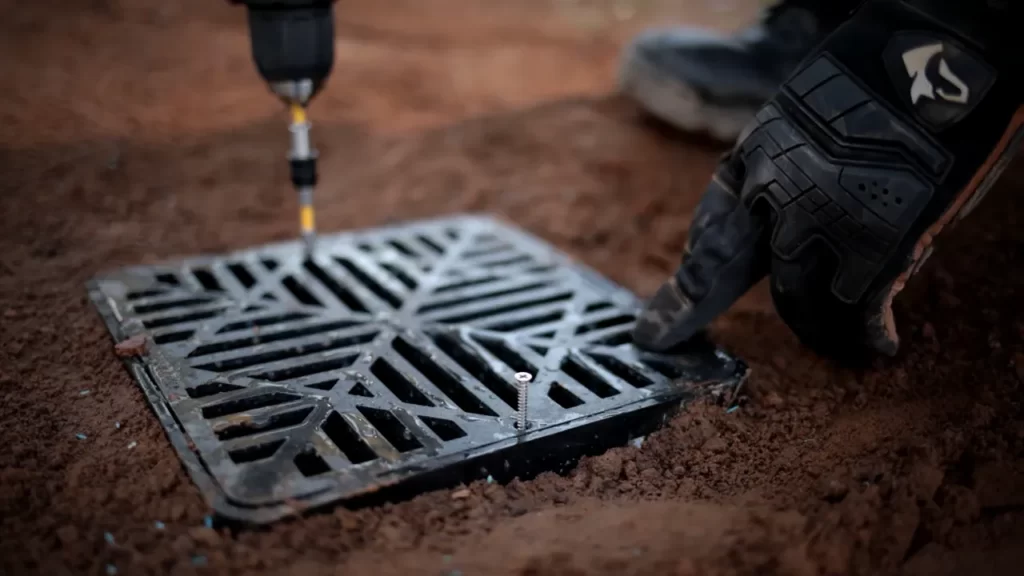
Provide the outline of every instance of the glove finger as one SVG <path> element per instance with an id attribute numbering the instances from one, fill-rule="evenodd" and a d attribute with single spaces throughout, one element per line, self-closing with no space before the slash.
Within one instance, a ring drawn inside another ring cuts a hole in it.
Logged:
<path id="1" fill-rule="evenodd" d="M 656 293 L 639 316 L 634 332 L 634 341 L 639 346 L 656 352 L 665 352 L 689 340 L 767 274 L 771 262 L 767 239 L 769 227 L 763 218 L 757 216 L 740 202 L 733 188 L 717 176 L 709 186 L 700 206 L 713 216 L 702 219 L 700 208 L 696 219 L 700 229 L 691 234 L 688 250 L 679 269 Z"/>

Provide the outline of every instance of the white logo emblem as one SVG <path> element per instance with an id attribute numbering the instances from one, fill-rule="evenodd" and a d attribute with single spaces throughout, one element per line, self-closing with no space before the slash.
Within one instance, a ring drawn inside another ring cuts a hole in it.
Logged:
<path id="1" fill-rule="evenodd" d="M 902 59 L 908 75 L 912 80 L 910 94 L 912 103 L 916 104 L 922 96 L 935 100 L 936 96 L 946 101 L 959 104 L 967 104 L 969 97 L 969 87 L 951 71 L 945 59 L 940 56 L 939 67 L 939 75 L 955 87 L 957 91 L 951 94 L 940 88 L 936 88 L 928 79 L 925 72 L 928 63 L 933 57 L 942 53 L 943 49 L 942 43 L 934 43 L 909 50 L 903 53 Z"/>

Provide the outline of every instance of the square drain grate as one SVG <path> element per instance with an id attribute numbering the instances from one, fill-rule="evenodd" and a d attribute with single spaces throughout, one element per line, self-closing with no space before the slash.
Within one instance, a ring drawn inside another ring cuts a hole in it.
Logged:
<path id="1" fill-rule="evenodd" d="M 200 257 L 165 265 L 126 268 L 94 279 L 88 286 L 91 298 L 117 341 L 144 333 L 150 342 L 146 353 L 126 361 L 189 471 L 218 515 L 261 524 L 309 507 L 345 500 L 351 504 L 391 498 L 490 475 L 500 480 L 566 468 L 582 455 L 595 453 L 653 430 L 669 412 L 700 393 L 732 391 L 746 374 L 745 364 L 709 346 L 671 357 L 641 353 L 630 344 L 630 333 L 639 304 L 634 295 L 573 262 L 536 238 L 487 217 L 464 216 L 320 238 L 315 258 L 304 261 L 299 243 L 273 245 L 216 257 Z M 527 432 L 519 434 L 516 428 L 515 372 L 531 373 Z"/>

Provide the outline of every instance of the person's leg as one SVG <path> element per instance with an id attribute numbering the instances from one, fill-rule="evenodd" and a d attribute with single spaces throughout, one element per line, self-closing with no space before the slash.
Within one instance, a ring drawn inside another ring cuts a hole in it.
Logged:
<path id="1" fill-rule="evenodd" d="M 759 108 L 772 96 L 806 54 L 855 10 L 862 0 L 783 0 L 765 11 L 758 22 L 734 35 L 727 36 L 699 28 L 680 28 L 650 31 L 636 39 L 627 49 L 621 66 L 619 79 L 620 91 L 635 102 L 646 112 L 680 129 L 688 131 L 704 131 L 721 140 L 733 141 Z"/>

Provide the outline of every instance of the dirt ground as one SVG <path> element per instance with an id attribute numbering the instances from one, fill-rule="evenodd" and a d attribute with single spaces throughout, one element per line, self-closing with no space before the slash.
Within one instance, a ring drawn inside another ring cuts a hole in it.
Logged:
<path id="1" fill-rule="evenodd" d="M 287 185 L 285 117 L 253 72 L 241 11 L 215 1 L 5 0 L 0 42 L 0 360 L 0 574 L 430 574 L 439 575 L 702 574 L 1017 574 L 1024 559 L 1024 326 L 1016 310 L 1024 288 L 1021 190 L 1024 168 L 1018 161 L 971 219 L 940 240 L 936 254 L 896 303 L 904 343 L 901 356 L 858 371 L 838 367 L 803 350 L 776 316 L 762 286 L 712 327 L 717 341 L 751 363 L 750 402 L 734 413 L 696 405 L 638 448 L 621 448 L 584 462 L 566 477 L 550 475 L 505 486 L 473 483 L 468 499 L 443 490 L 383 508 L 334 511 L 236 535 L 203 527 L 206 508 L 137 388 L 114 355 L 108 334 L 87 301 L 83 283 L 101 269 L 289 239 L 295 234 L 294 196 Z M 404 0 L 341 0 L 338 12 L 338 60 L 329 88 L 313 108 L 314 135 L 322 153 L 321 226 L 330 231 L 463 211 L 493 212 L 536 233 L 646 297 L 677 263 L 690 216 L 720 148 L 646 123 L 612 94 L 617 51 L 631 34 L 652 23 L 691 22 L 729 29 L 751 16 L 753 2 Z"/>

